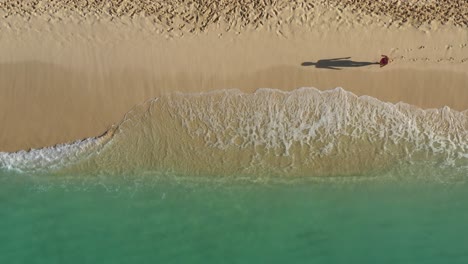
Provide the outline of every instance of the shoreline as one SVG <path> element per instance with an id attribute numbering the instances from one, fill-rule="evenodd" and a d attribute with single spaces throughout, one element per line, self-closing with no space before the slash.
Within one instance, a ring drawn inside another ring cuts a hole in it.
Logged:
<path id="1" fill-rule="evenodd" d="M 308 11 L 309 19 L 304 22 L 302 17 L 286 7 L 279 13 L 289 14 L 289 23 L 275 17 L 263 21 L 263 26 L 259 27 L 211 21 L 203 31 L 191 33 L 185 29 L 168 31 L 164 26 L 151 21 L 151 17 L 136 18 L 112 17 L 102 20 L 90 17 L 53 20 L 30 12 L 29 19 L 16 15 L 7 16 L 0 22 L 6 29 L 0 40 L 0 121 L 2 125 L 0 132 L 0 151 L 13 151 L 50 146 L 99 135 L 121 120 L 131 108 L 148 100 L 170 92 L 200 92 L 223 89 L 239 89 L 245 92 L 252 92 L 260 88 L 291 90 L 302 87 L 313 87 L 324 90 L 340 87 L 359 96 L 366 95 L 391 103 L 403 102 L 422 108 L 440 108 L 446 106 L 458 111 L 468 110 L 468 29 L 462 26 L 442 25 L 435 22 L 416 27 L 408 23 L 383 27 L 391 18 L 351 12 L 337 9 Z M 300 65 L 308 62 L 347 57 L 354 62 L 373 63 L 378 61 L 381 54 L 389 55 L 394 61 L 382 69 L 373 64 L 363 67 L 343 67 L 339 70 Z"/>

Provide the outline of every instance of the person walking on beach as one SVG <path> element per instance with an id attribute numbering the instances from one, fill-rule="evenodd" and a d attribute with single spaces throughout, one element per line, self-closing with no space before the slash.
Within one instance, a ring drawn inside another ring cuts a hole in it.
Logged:
<path id="1" fill-rule="evenodd" d="M 382 67 L 386 66 L 389 62 L 390 61 L 388 57 L 389 56 L 383 55 L 381 55 L 382 57 L 379 63 L 380 65 L 380 67 Z"/>

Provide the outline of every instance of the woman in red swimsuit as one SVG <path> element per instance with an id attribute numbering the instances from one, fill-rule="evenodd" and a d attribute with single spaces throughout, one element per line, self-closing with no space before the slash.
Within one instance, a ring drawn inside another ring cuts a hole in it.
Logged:
<path id="1" fill-rule="evenodd" d="M 380 67 L 382 67 L 388 64 L 389 63 L 389 59 L 388 56 L 384 55 L 381 55 L 382 57 L 379 63 L 380 65 Z"/>

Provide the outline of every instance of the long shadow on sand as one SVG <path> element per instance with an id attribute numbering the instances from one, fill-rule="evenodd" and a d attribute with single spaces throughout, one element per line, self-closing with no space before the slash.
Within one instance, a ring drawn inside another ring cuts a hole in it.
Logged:
<path id="1" fill-rule="evenodd" d="M 379 62 L 363 62 L 348 60 L 352 57 L 346 57 L 342 58 L 326 59 L 319 60 L 316 62 L 304 62 L 300 65 L 305 66 L 314 66 L 317 68 L 329 69 L 336 70 L 341 70 L 342 68 L 361 67 L 372 65 L 379 64 Z"/>

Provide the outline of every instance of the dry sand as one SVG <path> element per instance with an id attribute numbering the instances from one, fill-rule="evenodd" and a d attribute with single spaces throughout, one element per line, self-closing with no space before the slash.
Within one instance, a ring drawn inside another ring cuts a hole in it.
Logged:
<path id="1" fill-rule="evenodd" d="M 168 92 L 195 92 L 229 88 L 235 88 L 250 92 L 264 87 L 288 90 L 306 86 L 322 89 L 341 87 L 358 95 L 370 95 L 381 100 L 395 103 L 401 101 L 424 108 L 439 108 L 445 106 L 461 111 L 468 109 L 468 4 L 464 1 L 371 1 L 367 0 L 331 1 L 213 1 L 37 1 L 0 1 L 0 151 L 12 151 L 47 146 L 101 134 L 135 105 Z M 347 57 L 356 62 L 377 62 L 381 54 L 389 55 L 394 61 L 384 68 L 374 65 L 359 67 L 343 67 L 339 70 L 319 68 L 312 64 L 320 60 Z"/>

